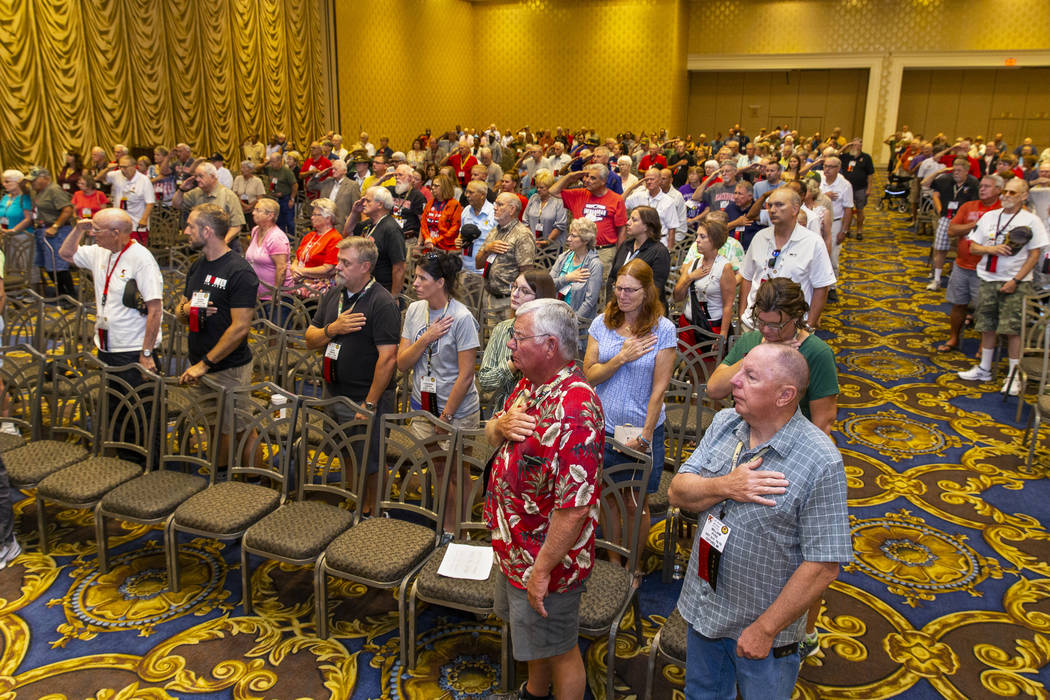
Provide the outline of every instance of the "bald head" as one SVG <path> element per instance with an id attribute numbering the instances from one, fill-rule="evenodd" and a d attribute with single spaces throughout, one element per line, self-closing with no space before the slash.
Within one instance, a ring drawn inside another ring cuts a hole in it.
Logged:
<path id="1" fill-rule="evenodd" d="M 791 413 L 807 390 L 809 383 L 809 368 L 804 356 L 796 349 L 784 343 L 762 343 L 750 351 L 749 355 L 771 369 L 771 375 L 775 382 L 778 394 L 784 387 L 790 387 L 794 389 L 794 397 L 791 402 Z"/>
<path id="2" fill-rule="evenodd" d="M 121 235 L 129 236 L 133 229 L 134 223 L 129 214 L 124 210 L 117 208 L 107 208 L 99 211 L 95 216 L 93 220 L 98 228 L 108 228 L 115 229 Z"/>

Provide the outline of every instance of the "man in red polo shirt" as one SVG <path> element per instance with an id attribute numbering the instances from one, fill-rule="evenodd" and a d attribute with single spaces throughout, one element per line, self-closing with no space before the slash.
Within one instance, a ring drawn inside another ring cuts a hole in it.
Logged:
<path id="1" fill-rule="evenodd" d="M 477 159 L 471 152 L 471 148 L 470 141 L 465 137 L 459 140 L 458 150 L 444 159 L 440 165 L 450 165 L 454 170 L 455 177 L 460 187 L 465 188 L 470 179 L 471 169 L 479 163 Z"/>
<path id="2" fill-rule="evenodd" d="M 596 223 L 597 232 L 595 244 L 598 256 L 603 266 L 603 279 L 607 279 L 616 253 L 617 246 L 623 242 L 627 217 L 623 197 L 608 189 L 606 185 L 609 173 L 608 168 L 604 165 L 593 163 L 587 165 L 580 171 L 572 172 L 562 177 L 550 187 L 550 195 L 561 195 L 564 205 L 571 211 L 574 218 L 584 217 Z M 584 188 L 565 189 L 568 185 L 581 180 Z"/>
<path id="3" fill-rule="evenodd" d="M 968 201 L 960 205 L 948 227 L 948 235 L 957 242 L 957 254 L 947 288 L 946 298 L 952 305 L 950 316 L 950 338 L 935 349 L 940 353 L 960 349 L 962 328 L 969 304 L 976 303 L 979 284 L 976 269 L 981 257 L 970 252 L 970 240 L 968 236 L 984 213 L 1001 208 L 1000 197 L 1003 186 L 1002 178 L 997 175 L 987 175 L 980 180 L 977 200 Z"/>

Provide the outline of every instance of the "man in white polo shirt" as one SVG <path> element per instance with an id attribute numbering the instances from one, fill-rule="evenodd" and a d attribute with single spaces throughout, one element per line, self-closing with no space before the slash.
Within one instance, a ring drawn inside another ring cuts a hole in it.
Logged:
<path id="1" fill-rule="evenodd" d="M 798 224 L 797 218 L 801 205 L 800 197 L 793 189 L 779 187 L 767 196 L 766 205 L 772 225 L 757 232 L 739 268 L 742 277 L 739 315 L 742 323 L 750 330 L 751 313 L 759 285 L 768 278 L 787 277 L 798 283 L 810 308 L 807 322 L 814 328 L 818 326 L 828 291 L 836 280 L 824 241 L 820 236 Z"/>
<path id="2" fill-rule="evenodd" d="M 985 213 L 978 221 L 975 229 L 969 233 L 971 253 L 982 256 L 976 270 L 980 283 L 975 314 L 975 329 L 982 333 L 980 363 L 969 370 L 957 373 L 962 380 L 987 382 L 992 380 L 992 364 L 998 335 L 1008 336 L 1009 373 L 1001 391 L 1016 396 L 1022 387 L 1016 370 L 1020 355 L 1021 303 L 1025 295 L 1031 293 L 1033 270 L 1048 242 L 1047 232 L 1040 218 L 1023 207 L 1028 193 L 1028 184 L 1022 178 L 1012 178 L 1004 184 L 1001 196 L 1002 208 Z"/>
<path id="3" fill-rule="evenodd" d="M 132 238 L 145 246 L 148 242 L 148 228 L 150 216 L 156 200 L 155 189 L 147 176 L 137 170 L 135 160 L 129 155 L 123 155 L 118 160 L 115 168 L 107 172 L 105 180 L 111 187 L 113 206 L 126 211 L 133 221 Z"/>
<path id="4" fill-rule="evenodd" d="M 820 187 L 822 193 L 827 195 L 832 202 L 833 215 L 832 228 L 832 242 L 831 261 L 835 276 L 839 277 L 839 259 L 843 243 L 850 224 L 854 203 L 853 190 L 852 186 L 846 178 L 840 175 L 841 163 L 838 157 L 833 156 L 824 159 Z"/>

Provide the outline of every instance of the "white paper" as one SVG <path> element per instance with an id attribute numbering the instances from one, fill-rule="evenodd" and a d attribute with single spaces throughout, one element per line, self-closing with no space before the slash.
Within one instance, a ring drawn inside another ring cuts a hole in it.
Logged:
<path id="1" fill-rule="evenodd" d="M 493 550 L 491 546 L 481 546 L 451 543 L 448 546 L 438 571 L 439 575 L 452 578 L 476 580 L 485 580 L 489 577 L 493 561 Z"/>

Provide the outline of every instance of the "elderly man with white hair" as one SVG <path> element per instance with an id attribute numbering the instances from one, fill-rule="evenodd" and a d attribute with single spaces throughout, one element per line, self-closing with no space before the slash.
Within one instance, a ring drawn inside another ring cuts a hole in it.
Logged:
<path id="1" fill-rule="evenodd" d="M 345 161 L 338 159 L 331 161 L 331 167 L 328 178 L 322 180 L 316 176 L 312 177 L 307 183 L 307 188 L 318 193 L 320 198 L 326 198 L 332 200 L 335 204 L 335 219 L 333 223 L 338 230 L 344 231 L 344 226 L 356 201 L 361 198 L 361 190 L 357 182 L 347 177 L 347 165 Z"/>
<path id="2" fill-rule="evenodd" d="M 377 246 L 378 254 L 373 273 L 378 283 L 387 289 L 395 298 L 400 295 L 403 286 L 406 252 L 405 238 L 400 226 L 390 214 L 394 206 L 394 198 L 389 188 L 374 186 L 367 189 L 364 194 L 354 205 L 347 221 L 347 228 L 356 228 L 362 216 L 367 217 L 368 221 L 361 227 L 361 235 L 373 240 Z"/>
<path id="3" fill-rule="evenodd" d="M 244 253 L 238 237 L 245 222 L 244 213 L 237 196 L 233 191 L 219 183 L 217 170 L 210 162 L 203 162 L 198 165 L 193 176 L 178 186 L 172 201 L 172 206 L 189 212 L 199 205 L 205 203 L 215 204 L 223 210 L 228 218 L 228 229 L 224 234 L 224 242 L 237 253 Z"/>
<path id="4" fill-rule="evenodd" d="M 517 695 L 523 698 L 549 698 L 551 684 L 557 698 L 584 698 L 586 675 L 578 644 L 580 597 L 593 566 L 594 538 L 598 523 L 599 483 L 603 458 L 604 415 L 600 401 L 575 364 L 577 345 L 577 318 L 564 301 L 537 298 L 518 307 L 509 343 L 512 363 L 524 376 L 485 429 L 489 442 L 496 446 L 484 510 L 498 567 L 495 595 L 495 611 L 509 626 L 515 659 L 528 663 L 528 678 Z"/>

